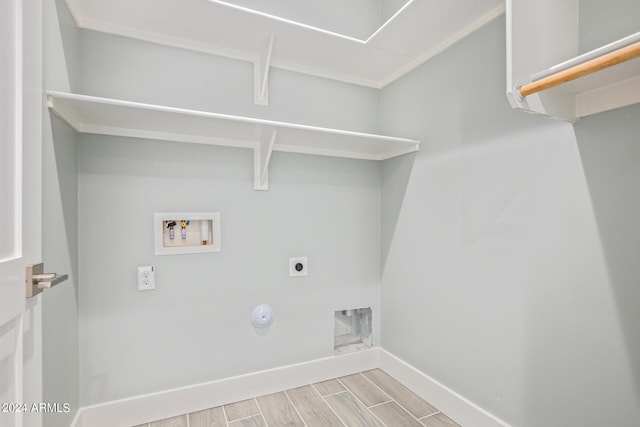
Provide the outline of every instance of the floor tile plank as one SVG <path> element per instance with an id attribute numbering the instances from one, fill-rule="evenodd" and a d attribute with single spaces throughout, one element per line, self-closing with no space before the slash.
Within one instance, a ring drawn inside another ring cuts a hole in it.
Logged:
<path id="1" fill-rule="evenodd" d="M 192 413 L 188 415 L 189 419 L 189 427 L 226 427 L 227 425 L 222 407 L 218 407 Z"/>
<path id="2" fill-rule="evenodd" d="M 232 421 L 240 419 L 249 417 L 260 414 L 260 411 L 254 399 L 246 400 L 230 404 L 224 406 L 228 421 Z"/>
<path id="3" fill-rule="evenodd" d="M 379 369 L 373 369 L 362 374 L 374 383 L 400 405 L 408 411 L 414 416 L 419 419 L 438 412 L 437 409 L 404 386 L 385 372 Z"/>
<path id="4" fill-rule="evenodd" d="M 305 386 L 299 388 L 293 389 L 286 392 L 292 402 L 308 427 L 342 427 L 343 423 L 340 420 L 312 386 Z"/>
<path id="5" fill-rule="evenodd" d="M 392 400 L 389 396 L 376 387 L 361 374 L 356 374 L 339 378 L 340 382 L 345 386 L 359 399 L 368 407 L 374 405 Z"/>
<path id="6" fill-rule="evenodd" d="M 281 426 L 304 427 L 304 423 L 289 400 L 284 392 L 281 392 L 263 396 L 256 398 L 257 402 L 267 424 L 271 426 Z"/>
<path id="7" fill-rule="evenodd" d="M 320 394 L 320 395 L 325 396 L 332 394 L 338 393 L 346 390 L 344 386 L 336 379 L 330 379 L 332 380 L 325 381 L 318 383 L 312 384 Z"/>
<path id="8" fill-rule="evenodd" d="M 369 409 L 387 426 L 419 427 L 423 427 L 423 424 L 416 419 L 410 414 L 399 406 L 396 402 L 391 402 L 375 406 Z"/>
<path id="9" fill-rule="evenodd" d="M 326 400 L 340 418 L 348 427 L 385 427 L 371 412 L 348 391 L 345 392 L 325 397 Z"/>
<path id="10" fill-rule="evenodd" d="M 230 427 L 266 427 L 267 425 L 261 415 L 251 417 L 242 419 L 233 422 L 229 422 L 228 425 Z"/>
<path id="11" fill-rule="evenodd" d="M 462 427 L 379 368 L 361 373 L 346 376 L 260 397 L 175 417 L 143 424 L 136 427 L 286 427 L 386 427 Z"/>
<path id="12" fill-rule="evenodd" d="M 182 415 L 180 416 L 174 417 L 167 419 L 156 421 L 150 423 L 150 427 L 188 427 L 187 415 Z"/>
<path id="13" fill-rule="evenodd" d="M 438 412 L 438 414 L 424 418 L 420 420 L 424 426 L 429 427 L 462 427 L 444 414 Z"/>

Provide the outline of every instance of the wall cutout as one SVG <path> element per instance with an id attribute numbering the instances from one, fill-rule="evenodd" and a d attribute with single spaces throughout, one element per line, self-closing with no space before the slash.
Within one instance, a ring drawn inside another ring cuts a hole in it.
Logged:
<path id="1" fill-rule="evenodd" d="M 372 344 L 372 312 L 371 308 L 361 308 L 357 309 L 341 310 L 335 312 L 334 338 L 334 354 L 338 355 L 371 348 Z"/>
<path id="2" fill-rule="evenodd" d="M 154 213 L 155 255 L 180 254 L 214 252 L 221 252 L 220 213 Z"/>

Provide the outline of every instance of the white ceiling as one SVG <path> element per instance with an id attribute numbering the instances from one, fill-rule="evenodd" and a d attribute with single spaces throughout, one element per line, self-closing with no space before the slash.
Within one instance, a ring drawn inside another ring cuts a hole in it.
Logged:
<path id="1" fill-rule="evenodd" d="M 305 0 L 65 0 L 79 27 L 255 62 L 264 53 L 270 37 L 274 37 L 271 66 L 371 87 L 382 88 L 504 12 L 504 0 L 324 0 L 312 2 Z"/>
<path id="2" fill-rule="evenodd" d="M 290 0 L 220 0 L 225 3 L 261 12 L 270 15 L 362 40 L 366 40 L 370 36 L 385 22 L 410 0 L 324 0 L 320 1 Z"/>

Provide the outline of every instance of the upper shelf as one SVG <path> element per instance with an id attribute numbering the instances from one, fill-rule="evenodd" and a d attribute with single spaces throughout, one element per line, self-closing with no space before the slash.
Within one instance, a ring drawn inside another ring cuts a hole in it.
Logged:
<path id="1" fill-rule="evenodd" d="M 575 96 L 576 108 L 576 116 L 581 117 L 609 109 L 640 102 L 640 32 L 547 69 L 532 76 L 531 82 L 519 88 L 521 96 L 553 88 L 559 93 L 563 93 Z"/>
<path id="2" fill-rule="evenodd" d="M 278 151 L 372 160 L 382 160 L 417 151 L 419 142 L 415 140 L 297 124 L 147 104 L 67 93 L 49 91 L 48 96 L 49 108 L 78 132 L 167 140 L 248 148 L 254 148 L 271 140 L 273 151 Z"/>
<path id="3" fill-rule="evenodd" d="M 270 37 L 274 38 L 270 66 L 376 88 L 380 88 L 398 78 L 504 12 L 504 0 L 409 0 L 367 38 L 357 38 L 233 4 L 233 0 L 65 0 L 79 27 L 248 61 L 256 62 Z"/>
<path id="4" fill-rule="evenodd" d="M 640 56 L 638 58 L 640 31 L 580 55 L 575 55 L 579 50 L 580 41 L 578 37 L 579 17 L 578 3 L 553 0 L 507 0 L 507 95 L 513 108 L 546 115 L 568 121 L 574 121 L 578 118 L 640 102 Z M 614 7 L 614 4 L 603 2 L 601 7 Z M 600 25 L 615 26 L 615 21 Z"/>
<path id="5" fill-rule="evenodd" d="M 596 59 L 615 52 L 640 42 L 640 32 L 636 33 L 600 47 L 551 67 L 545 70 L 537 72 L 530 77 L 533 82 L 553 75 Z M 620 63 L 620 67 L 613 68 L 613 70 L 619 70 L 618 73 L 611 73 L 611 68 L 605 69 L 608 74 L 618 74 L 618 77 L 625 79 L 630 76 L 639 75 L 638 70 L 640 69 L 635 61 Z M 584 83 L 580 80 L 573 84 L 573 88 L 567 89 L 574 92 L 585 91 L 589 89 L 588 83 Z M 604 82 L 605 77 L 600 77 Z M 598 75 L 603 75 L 603 72 Z"/>

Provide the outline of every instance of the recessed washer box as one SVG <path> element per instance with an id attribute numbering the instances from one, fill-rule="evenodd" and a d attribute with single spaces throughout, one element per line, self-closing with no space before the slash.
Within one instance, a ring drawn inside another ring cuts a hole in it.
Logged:
<path id="1" fill-rule="evenodd" d="M 154 213 L 154 241 L 156 255 L 185 254 L 215 252 L 221 252 L 220 214 L 216 212 L 176 212 L 172 213 Z"/>

